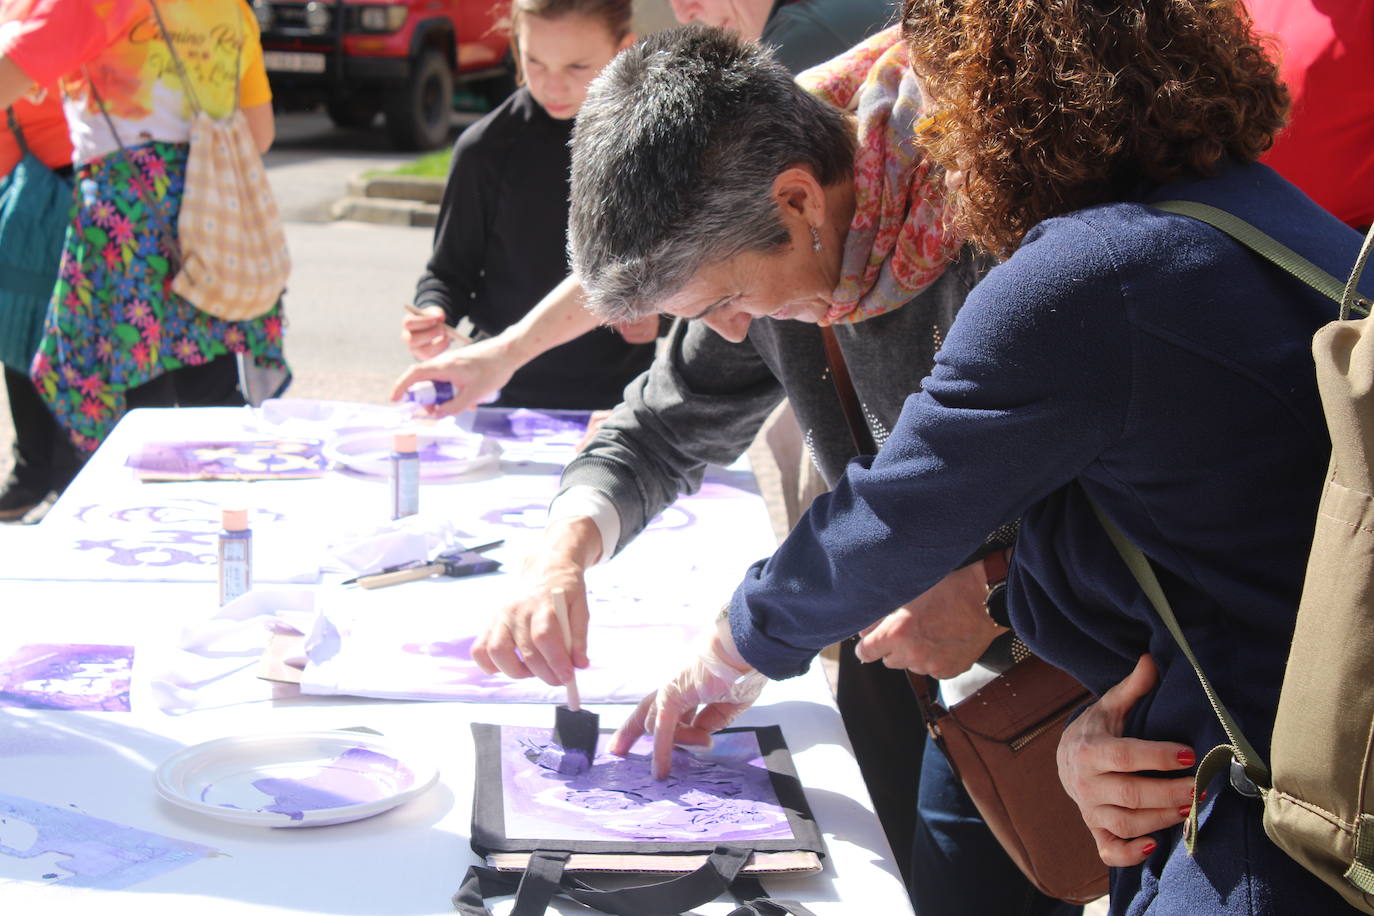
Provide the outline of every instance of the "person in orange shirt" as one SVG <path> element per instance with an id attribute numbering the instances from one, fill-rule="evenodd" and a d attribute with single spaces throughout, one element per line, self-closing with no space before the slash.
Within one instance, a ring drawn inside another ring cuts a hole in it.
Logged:
<path id="1" fill-rule="evenodd" d="M 170 290 L 176 230 L 184 182 L 194 98 L 211 117 L 225 117 L 239 106 L 261 152 L 271 145 L 274 126 L 256 19 L 241 0 L 32 0 L 24 18 L 0 24 L 0 104 L 9 104 L 34 84 L 61 83 L 74 152 L 77 203 L 42 340 L 31 370 L 39 391 L 78 449 L 91 452 L 128 408 L 142 406 L 241 405 L 238 359 L 287 375 L 282 346 L 283 317 L 280 304 L 257 319 L 229 323 L 202 312 Z M 170 35 L 193 86 L 184 86 L 165 36 Z"/>

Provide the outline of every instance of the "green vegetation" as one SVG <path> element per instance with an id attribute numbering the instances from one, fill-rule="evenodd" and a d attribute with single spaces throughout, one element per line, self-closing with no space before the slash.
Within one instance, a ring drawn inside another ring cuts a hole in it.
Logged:
<path id="1" fill-rule="evenodd" d="M 448 174 L 453 149 L 449 148 L 423 155 L 417 159 L 403 164 L 393 169 L 370 171 L 366 174 L 370 177 L 393 176 L 412 176 L 445 179 Z"/>

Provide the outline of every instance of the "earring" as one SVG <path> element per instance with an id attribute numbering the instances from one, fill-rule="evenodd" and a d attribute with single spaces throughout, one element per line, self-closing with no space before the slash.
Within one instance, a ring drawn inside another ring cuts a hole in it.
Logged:
<path id="1" fill-rule="evenodd" d="M 817 227 L 811 225 L 810 229 L 812 238 L 812 243 L 813 251 L 818 252 L 823 251 L 823 246 L 821 240 L 819 231 Z"/>

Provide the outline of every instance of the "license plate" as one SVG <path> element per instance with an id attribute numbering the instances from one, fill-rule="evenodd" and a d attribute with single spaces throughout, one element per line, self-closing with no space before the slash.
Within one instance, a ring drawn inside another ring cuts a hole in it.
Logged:
<path id="1" fill-rule="evenodd" d="M 326 55 L 319 53 L 287 52 L 278 51 L 263 51 L 265 68 L 269 71 L 301 72 L 310 73 L 324 73 L 326 68 Z"/>

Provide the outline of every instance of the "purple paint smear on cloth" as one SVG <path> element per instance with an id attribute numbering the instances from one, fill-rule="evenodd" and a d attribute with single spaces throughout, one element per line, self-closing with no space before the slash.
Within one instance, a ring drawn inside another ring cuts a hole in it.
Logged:
<path id="1" fill-rule="evenodd" d="M 0 707 L 130 712 L 129 692 L 134 650 L 133 646 L 29 644 L 22 647 L 7 658 L 0 660 Z"/>
<path id="2" fill-rule="evenodd" d="M 548 729 L 505 726 L 500 730 L 505 831 L 508 837 L 525 839 L 687 842 L 718 842 L 794 838 L 786 813 L 777 800 L 755 736 L 748 732 L 718 735 L 712 750 L 698 754 L 675 749 L 671 774 L 665 781 L 654 780 L 650 768 L 651 739 L 640 739 L 624 759 L 605 753 L 610 736 L 602 735 L 592 769 L 575 776 L 564 775 L 549 767 L 552 738 Z"/>
<path id="3" fill-rule="evenodd" d="M 21 797 L 0 794 L 0 854 L 20 859 L 35 859 L 52 853 L 67 857 L 58 864 L 72 874 L 64 876 L 36 868 L 32 880 L 75 887 L 120 890 L 218 853 L 215 849 L 174 839 Z M 22 848 L 10 845 L 22 838 L 27 841 Z M 27 840 L 36 831 L 36 839 Z"/>
<path id="4" fill-rule="evenodd" d="M 302 820 L 306 811 L 327 810 L 378 801 L 408 789 L 414 782 L 414 773 L 402 763 L 387 755 L 361 747 L 353 747 L 303 777 L 265 777 L 251 781 L 252 788 L 271 798 L 272 802 L 255 810 L 285 814 L 292 820 Z M 217 787 L 211 784 L 202 791 L 200 800 L 212 803 Z M 240 808 L 244 806 L 220 802 L 221 807 Z"/>

